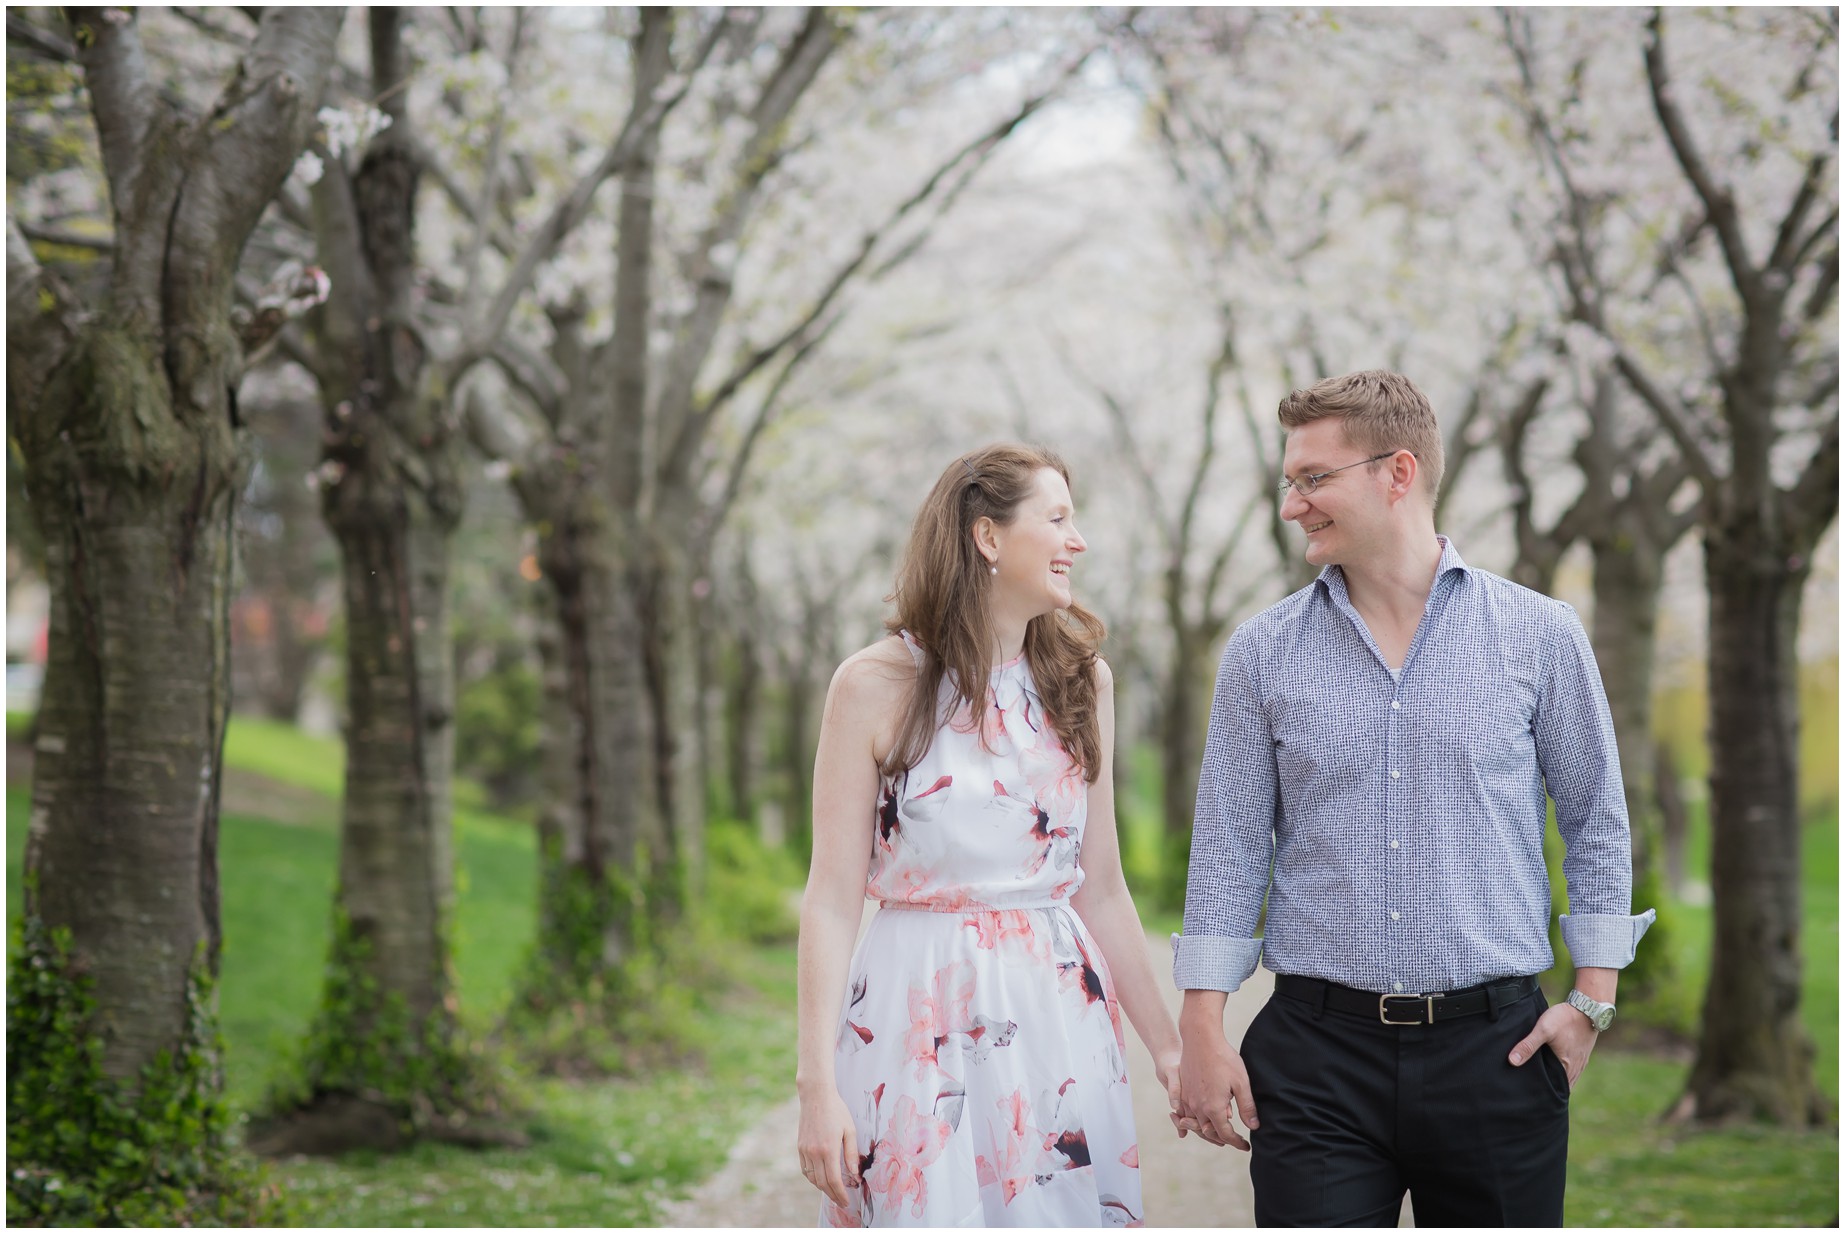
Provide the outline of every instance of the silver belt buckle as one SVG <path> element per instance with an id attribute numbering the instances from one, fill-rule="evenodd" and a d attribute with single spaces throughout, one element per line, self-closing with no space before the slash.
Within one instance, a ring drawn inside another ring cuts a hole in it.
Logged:
<path id="1" fill-rule="evenodd" d="M 1439 995 L 1397 994 L 1386 993 L 1379 996 L 1379 1014 L 1381 1023 L 1396 1026 L 1409 1026 L 1434 1023 L 1434 1003 Z M 1393 1000 L 1416 1007 L 1418 1018 L 1410 1019 L 1391 1019 L 1391 1006 Z"/>

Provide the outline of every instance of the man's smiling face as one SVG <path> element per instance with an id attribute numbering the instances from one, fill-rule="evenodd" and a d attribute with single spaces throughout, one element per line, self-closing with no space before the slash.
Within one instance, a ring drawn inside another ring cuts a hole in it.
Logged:
<path id="1" fill-rule="evenodd" d="M 1349 468 L 1324 478 L 1309 497 L 1289 487 L 1280 510 L 1282 518 L 1297 523 L 1307 535 L 1305 558 L 1311 565 L 1351 564 L 1371 551 L 1385 512 L 1386 462 L 1352 467 L 1367 456 L 1347 440 L 1342 419 L 1325 417 L 1289 431 L 1283 458 L 1283 474 L 1289 478 Z"/>

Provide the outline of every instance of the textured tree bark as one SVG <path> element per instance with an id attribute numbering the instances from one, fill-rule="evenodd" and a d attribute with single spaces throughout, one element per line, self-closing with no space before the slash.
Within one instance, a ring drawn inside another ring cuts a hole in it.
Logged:
<path id="1" fill-rule="evenodd" d="M 305 142 L 331 61 L 341 10 L 271 10 L 211 117 L 186 117 L 158 96 L 146 76 L 135 19 L 123 10 L 72 10 L 70 16 L 98 131 L 116 224 L 108 300 L 85 322 L 70 295 L 38 265 L 8 219 L 8 394 L 31 501 L 44 539 L 52 609 L 26 858 L 26 913 L 70 932 L 76 966 L 91 978 L 103 1071 L 132 1096 L 146 1068 L 183 1053 L 189 1041 L 188 983 L 217 971 L 220 937 L 217 857 L 222 745 L 228 708 L 232 517 L 242 478 L 237 397 L 245 350 L 231 322 L 231 277 L 251 230 Z M 216 1102 L 215 1064 L 204 1099 Z"/>
<path id="2" fill-rule="evenodd" d="M 1617 506 L 1614 522 L 1591 534 L 1594 603 L 1590 635 L 1614 727 L 1622 773 L 1633 860 L 1634 903 L 1637 910 L 1649 907 L 1662 884 L 1663 831 L 1654 777 L 1653 688 L 1658 602 L 1663 581 L 1665 550 L 1648 531 L 1646 514 L 1630 505 Z M 1623 988 L 1631 995 L 1643 995 L 1665 970 L 1666 954 L 1658 945 L 1642 950 L 1624 977 Z"/>
<path id="3" fill-rule="evenodd" d="M 335 930 L 319 1019 L 310 1037 L 305 1105 L 281 1112 L 252 1139 L 266 1152 L 326 1151 L 363 1144 L 395 1148 L 405 1125 L 419 1133 L 453 1135 L 477 1101 L 457 1067 L 410 1065 L 418 1058 L 450 1056 L 459 1031 L 451 983 L 448 926 L 452 905 L 453 660 L 447 601 L 450 545 L 464 501 L 446 371 L 427 354 L 410 301 L 415 268 L 415 204 L 421 169 L 406 101 L 401 9 L 376 8 L 369 11 L 372 80 L 391 125 L 370 142 L 355 175 L 329 154 L 312 195 L 319 254 L 333 281 L 330 299 L 311 321 L 314 365 L 325 414 L 318 479 L 323 517 L 339 548 L 346 637 L 347 729 Z M 368 1074 L 351 1060 L 384 1057 L 390 1077 Z"/>
<path id="4" fill-rule="evenodd" d="M 580 998 L 587 983 L 599 977 L 618 985 L 620 966 L 633 954 L 642 877 L 650 857 L 663 847 L 646 764 L 638 759 L 646 729 L 646 695 L 638 657 L 623 652 L 640 638 L 639 616 L 627 603 L 633 591 L 615 581 L 626 564 L 608 552 L 616 541 L 596 527 L 607 509 L 595 491 L 560 475 L 524 478 L 519 486 L 528 513 L 542 528 L 539 559 L 548 589 L 554 664 L 548 668 L 547 783 L 538 942 L 539 962 L 523 981 L 520 997 L 531 1010 L 546 1010 L 562 999 Z"/>
<path id="5" fill-rule="evenodd" d="M 1713 464 L 1697 429 L 1698 419 L 1623 349 L 1615 357 L 1623 375 L 1676 441 L 1704 491 L 1701 511 L 1710 611 L 1711 794 L 1714 948 L 1698 1052 L 1679 1112 L 1707 1121 L 1749 1117 L 1802 1126 L 1827 1117 L 1826 1102 L 1813 1084 L 1812 1049 L 1799 1019 L 1801 897 L 1797 725 L 1797 635 L 1801 593 L 1815 545 L 1837 515 L 1839 490 L 1836 330 L 1811 329 L 1827 307 L 1836 315 L 1836 198 L 1829 213 L 1820 209 L 1829 185 L 1836 185 L 1837 130 L 1835 109 L 1830 148 L 1815 151 L 1775 226 L 1769 253 L 1756 257 L 1734 192 L 1714 176 L 1669 79 L 1662 9 L 1650 16 L 1645 56 L 1650 92 L 1662 134 L 1715 236 L 1736 293 L 1727 360 L 1717 360 L 1709 375 L 1722 397 L 1724 468 Z M 1778 417 L 1798 400 L 1831 414 L 1813 417 L 1816 445 L 1791 489 L 1778 485 L 1770 462 L 1785 429 Z M 1826 374 L 1809 399 L 1785 388 Z M 1794 287 L 1810 270 L 1813 282 L 1802 303 L 1789 300 Z"/>
<path id="6" fill-rule="evenodd" d="M 1172 620 L 1173 649 L 1160 702 L 1159 742 L 1161 762 L 1162 822 L 1165 839 L 1162 868 L 1167 875 L 1163 892 L 1168 904 L 1180 904 L 1183 900 L 1199 773 L 1202 760 L 1207 703 L 1204 692 L 1213 677 L 1211 658 L 1218 629 L 1196 630 L 1176 615 Z M 1117 784 L 1125 782 L 1124 769 L 1116 769 Z"/>
<path id="7" fill-rule="evenodd" d="M 1813 1123 L 1825 1117 L 1824 1102 L 1812 1083 L 1813 1048 L 1799 1017 L 1801 970 L 1800 834 L 1797 782 L 1796 641 L 1801 588 L 1808 572 L 1745 524 L 1706 538 L 1706 567 L 1711 600 L 1711 873 L 1714 901 L 1713 947 L 1698 1052 L 1688 1087 L 1699 1119 L 1766 1118 L 1785 1124 Z"/>
<path id="8" fill-rule="evenodd" d="M 219 946 L 217 840 L 222 741 L 229 702 L 228 656 L 231 516 L 239 483 L 229 392 L 238 379 L 239 351 L 221 322 L 219 346 L 196 375 L 198 402 L 171 388 L 157 341 L 113 325 L 92 328 L 51 381 L 24 434 L 28 490 L 44 536 L 52 603 L 47 668 L 39 714 L 32 813 L 27 852 L 27 913 L 70 929 L 81 961 L 94 978 L 105 1071 L 132 1088 L 142 1067 L 177 1044 L 187 1024 L 187 976 L 199 963 L 215 974 Z"/>

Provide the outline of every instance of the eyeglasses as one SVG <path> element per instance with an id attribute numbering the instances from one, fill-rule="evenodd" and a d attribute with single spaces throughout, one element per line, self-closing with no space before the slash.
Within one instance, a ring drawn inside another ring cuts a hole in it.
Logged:
<path id="1" fill-rule="evenodd" d="M 1398 451 L 1391 450 L 1358 462 L 1318 473 L 1303 474 L 1292 479 L 1284 478 L 1276 488 L 1283 492 L 1290 487 L 1303 496 L 1311 496 L 1324 479 L 1339 472 L 1392 457 Z"/>

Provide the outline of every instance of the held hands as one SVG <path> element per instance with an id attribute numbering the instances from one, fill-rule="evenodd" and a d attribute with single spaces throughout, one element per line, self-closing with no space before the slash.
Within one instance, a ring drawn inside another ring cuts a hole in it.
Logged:
<path id="1" fill-rule="evenodd" d="M 1521 1067 L 1533 1057 L 1541 1046 L 1548 1043 L 1564 1066 L 1569 1084 L 1573 1089 L 1589 1058 L 1599 1034 L 1585 1015 L 1566 1003 L 1558 1003 L 1544 1012 L 1528 1035 L 1514 1046 L 1509 1056 L 1510 1064 Z"/>
<path id="2" fill-rule="evenodd" d="M 1239 1054 L 1231 1048 L 1219 1029 L 1189 1037 L 1180 1062 L 1180 1090 L 1179 1111 L 1173 1120 L 1181 1136 L 1193 1131 L 1209 1143 L 1248 1151 L 1250 1146 L 1232 1122 L 1232 1108 L 1249 1130 L 1259 1129 L 1259 1121 L 1246 1069 Z"/>
<path id="3" fill-rule="evenodd" d="M 848 1187 L 855 1189 L 859 1186 L 856 1128 L 848 1109 L 836 1091 L 829 1089 L 813 1096 L 802 1095 L 797 1145 L 803 1176 L 836 1205 L 843 1208 L 849 1205 Z"/>

